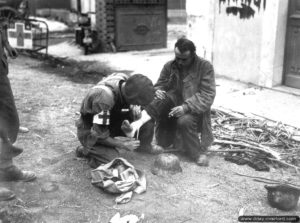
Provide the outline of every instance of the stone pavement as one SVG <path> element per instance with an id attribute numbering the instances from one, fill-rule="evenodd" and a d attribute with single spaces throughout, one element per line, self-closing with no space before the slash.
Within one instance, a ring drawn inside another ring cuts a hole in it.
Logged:
<path id="1" fill-rule="evenodd" d="M 263 88 L 249 84 L 222 78 L 221 74 L 217 74 L 217 95 L 213 106 L 216 107 L 221 106 L 236 111 L 246 113 L 251 113 L 293 126 L 295 127 L 300 128 L 300 90 L 283 86 L 275 87 L 271 89 Z M 89 55 L 85 56 L 79 47 L 66 42 L 55 45 L 49 47 L 49 54 L 62 57 L 67 57 L 79 61 L 93 61 L 92 66 L 96 67 L 105 65 L 113 70 L 118 71 L 126 70 L 147 75 L 153 82 L 156 82 L 160 72 L 165 62 L 166 62 L 174 57 L 172 46 L 174 45 L 174 42 L 168 42 L 168 48 L 155 50 L 111 53 L 102 53 Z"/>
<path id="2" fill-rule="evenodd" d="M 299 128 L 300 128 L 300 90 L 283 86 L 280 86 L 269 89 L 225 79 L 219 77 L 217 80 L 218 87 L 217 88 L 217 95 L 213 106 L 220 106 L 236 111 L 246 113 L 252 113 L 263 117 Z"/>

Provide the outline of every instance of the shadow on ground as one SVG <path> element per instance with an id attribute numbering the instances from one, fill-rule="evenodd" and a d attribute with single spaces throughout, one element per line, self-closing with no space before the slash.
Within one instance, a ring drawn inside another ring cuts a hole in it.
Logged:
<path id="1" fill-rule="evenodd" d="M 104 77 L 112 73 L 117 72 L 121 72 L 127 74 L 134 72 L 130 70 L 115 70 L 108 66 L 104 62 L 92 61 L 77 61 L 60 57 L 56 57 L 49 55 L 46 56 L 42 53 L 26 51 L 21 51 L 22 55 L 36 59 L 42 62 L 32 68 L 38 69 L 44 72 L 54 73 L 56 75 L 68 78 L 72 82 L 84 84 L 94 84 L 101 80 Z"/>

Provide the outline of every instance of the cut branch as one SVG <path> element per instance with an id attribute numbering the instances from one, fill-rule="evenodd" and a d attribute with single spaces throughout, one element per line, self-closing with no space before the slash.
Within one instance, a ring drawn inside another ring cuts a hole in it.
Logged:
<path id="1" fill-rule="evenodd" d="M 238 142 L 225 140 L 220 140 L 216 139 L 215 138 L 214 143 L 221 144 L 233 145 L 240 146 L 256 150 L 264 153 L 271 156 L 272 157 L 278 160 L 282 159 L 281 158 L 280 155 L 281 154 L 277 152 L 268 147 L 259 145 L 257 146 L 253 145 L 253 143 L 250 144 L 242 142 Z"/>
<path id="2" fill-rule="evenodd" d="M 253 153 L 257 154 L 259 152 L 247 149 L 209 149 L 208 152 L 226 152 L 224 153 L 228 152 L 228 153 L 243 152 Z"/>

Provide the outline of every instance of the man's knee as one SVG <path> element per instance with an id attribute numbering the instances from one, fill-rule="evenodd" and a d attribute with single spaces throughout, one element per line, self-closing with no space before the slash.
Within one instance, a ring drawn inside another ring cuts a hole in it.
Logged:
<path id="1" fill-rule="evenodd" d="M 155 124 L 153 120 L 151 120 L 147 122 L 141 127 L 138 138 L 139 138 L 141 144 L 151 144 L 153 138 L 154 132 L 154 130 Z"/>
<path id="2" fill-rule="evenodd" d="M 142 126 L 140 130 L 141 131 L 145 132 L 150 133 L 153 131 L 154 131 L 155 124 L 154 120 L 151 120 L 147 122 L 143 125 Z"/>
<path id="3" fill-rule="evenodd" d="M 193 115 L 189 114 L 186 114 L 182 116 L 177 119 L 177 128 L 180 129 L 185 130 L 193 128 L 191 129 L 197 129 L 197 124 L 196 119 Z"/>
<path id="4" fill-rule="evenodd" d="M 166 118 L 171 108 L 175 106 L 173 102 L 170 98 L 166 97 L 168 98 L 162 99 L 154 99 L 145 109 L 147 112 L 154 120 L 158 121 L 158 120 Z"/>
<path id="5" fill-rule="evenodd" d="M 163 120 L 156 123 L 155 133 L 155 137 L 158 145 L 162 146 L 163 147 L 167 147 L 171 145 L 173 143 L 175 135 L 176 129 L 176 121 L 174 120 Z"/>

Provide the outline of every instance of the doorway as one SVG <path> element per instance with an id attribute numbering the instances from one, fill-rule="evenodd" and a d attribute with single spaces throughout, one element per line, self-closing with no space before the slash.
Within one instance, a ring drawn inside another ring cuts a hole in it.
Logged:
<path id="1" fill-rule="evenodd" d="M 289 4 L 289 8 L 287 28 L 286 44 L 285 53 L 285 59 L 284 80 L 284 85 L 291 87 L 300 89 L 300 0 L 290 0 Z"/>

